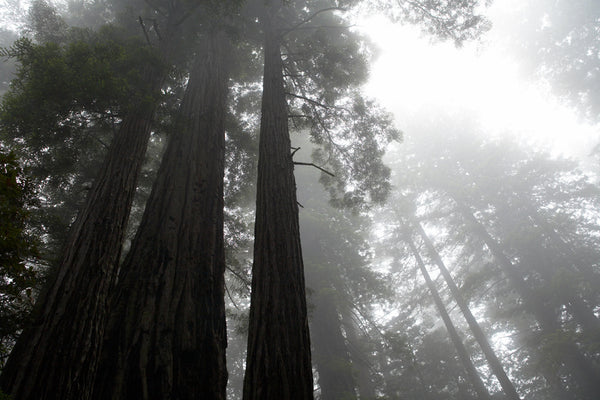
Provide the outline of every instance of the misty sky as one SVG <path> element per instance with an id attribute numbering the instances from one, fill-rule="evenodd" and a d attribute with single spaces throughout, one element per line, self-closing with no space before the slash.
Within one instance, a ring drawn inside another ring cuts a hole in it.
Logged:
<path id="1" fill-rule="evenodd" d="M 542 81 L 526 76 L 519 68 L 519 61 L 511 51 L 509 44 L 503 44 L 502 39 L 514 26 L 514 13 L 519 12 L 515 0 L 496 1 L 486 12 L 494 26 L 479 43 L 468 43 L 462 48 L 457 49 L 452 43 L 431 43 L 430 39 L 422 35 L 416 27 L 395 25 L 380 17 L 369 17 L 358 22 L 380 49 L 380 55 L 373 64 L 367 92 L 376 97 L 391 111 L 395 114 L 400 128 L 410 135 L 410 126 L 418 124 L 414 119 L 417 112 L 434 115 L 439 110 L 445 113 L 468 113 L 470 117 L 477 119 L 489 134 L 513 134 L 534 144 L 548 147 L 553 153 L 584 158 L 599 140 L 600 129 L 580 121 L 573 111 L 559 101 Z"/>

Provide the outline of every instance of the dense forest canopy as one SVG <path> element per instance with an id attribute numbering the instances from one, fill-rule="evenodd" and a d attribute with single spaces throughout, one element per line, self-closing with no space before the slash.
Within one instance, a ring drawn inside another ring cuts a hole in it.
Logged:
<path id="1" fill-rule="evenodd" d="M 319 399 L 594 400 L 600 392 L 600 184 L 598 180 L 600 57 L 600 7 L 593 0 L 535 0 L 498 2 L 474 0 L 78 0 L 4 1 L 0 15 L 0 276 L 0 399 Z M 488 81 L 508 82 L 500 68 L 515 65 L 514 103 L 526 108 L 520 115 L 539 119 L 521 130 L 512 123 L 514 109 L 492 99 L 506 93 Z M 564 153 L 553 138 L 539 146 L 543 131 L 558 131 L 586 151 Z M 460 62 L 501 53 L 502 67 Z M 535 109 L 561 110 L 543 122 Z M 383 31 L 405 36 L 389 37 L 377 44 Z M 466 108 L 454 102 L 471 95 Z"/>

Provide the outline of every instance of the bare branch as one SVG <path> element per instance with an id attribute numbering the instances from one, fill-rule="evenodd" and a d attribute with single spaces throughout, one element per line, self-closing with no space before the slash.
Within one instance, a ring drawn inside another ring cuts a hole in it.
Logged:
<path id="1" fill-rule="evenodd" d="M 224 284 L 228 296 L 234 306 L 237 310 L 240 310 L 239 306 L 237 305 L 230 292 L 226 283 L 225 282 L 225 286 Z"/>
<path id="2" fill-rule="evenodd" d="M 252 286 L 251 285 L 251 283 L 243 276 L 239 274 L 240 273 L 236 271 L 231 268 L 232 267 L 227 266 L 226 268 L 236 277 L 241 281 L 248 287 Z"/>
<path id="3" fill-rule="evenodd" d="M 335 175 L 321 167 L 320 167 L 313 163 L 299 162 L 293 162 L 295 166 L 296 165 L 312 166 L 314 167 L 329 175 L 333 177 L 335 177 Z"/>
<path id="4" fill-rule="evenodd" d="M 347 29 L 358 26 L 354 24 L 350 25 L 321 25 L 313 26 L 299 27 L 294 30 L 301 30 L 318 29 L 322 29 L 320 28 L 327 29 Z"/>
<path id="5" fill-rule="evenodd" d="M 315 100 L 309 98 L 302 95 L 298 95 L 290 92 L 286 92 L 287 95 L 300 99 L 304 100 L 314 105 L 316 105 L 323 108 L 328 109 L 331 107 L 327 105 L 319 102 Z"/>
<path id="6" fill-rule="evenodd" d="M 143 20 L 141 16 L 139 16 L 138 20 L 141 27 L 142 27 L 145 38 L 148 44 L 148 45 L 152 46 L 152 44 L 150 41 L 149 36 L 147 31 Z"/>
<path id="7" fill-rule="evenodd" d="M 153 27 L 160 42 L 161 40 L 162 42 L 162 37 L 160 33 L 156 19 L 153 19 Z"/>

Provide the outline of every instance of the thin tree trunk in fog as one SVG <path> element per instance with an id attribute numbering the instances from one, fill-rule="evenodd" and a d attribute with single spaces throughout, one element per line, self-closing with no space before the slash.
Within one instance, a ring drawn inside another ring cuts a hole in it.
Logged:
<path id="1" fill-rule="evenodd" d="M 321 287 L 313 298 L 315 302 L 314 310 L 312 314 L 311 333 L 312 342 L 315 352 L 319 356 L 314 358 L 314 362 L 319 378 L 318 382 L 321 392 L 321 400 L 347 400 L 356 399 L 355 382 L 353 375 L 353 365 L 351 361 L 346 339 L 342 333 L 340 316 L 336 306 L 332 288 L 325 288 Z"/>
<path id="2" fill-rule="evenodd" d="M 513 400 L 521 400 L 514 386 L 506 374 L 502 365 L 491 346 L 485 334 L 471 312 L 466 302 L 463 298 L 451 275 L 442 260 L 430 239 L 418 221 L 411 221 L 414 228 L 422 238 L 432 258 L 438 267 L 444 278 L 454 298 L 465 318 L 474 336 L 481 348 L 494 374 L 497 378 L 507 398 Z"/>
<path id="3" fill-rule="evenodd" d="M 258 167 L 254 255 L 246 369 L 243 394 L 244 400 L 296 400 L 313 399 L 313 384 L 303 265 L 300 241 L 296 192 L 288 124 L 287 102 L 285 96 L 279 35 L 268 16 L 262 21 L 265 34 L 264 55 L 264 71 Z"/>
<path id="4" fill-rule="evenodd" d="M 428 272 L 416 246 L 410 235 L 406 233 L 405 239 L 414 255 L 420 270 L 430 291 L 437 309 L 440 314 L 445 325 L 451 340 L 455 347 L 460 359 L 464 366 L 470 381 L 477 394 L 479 399 L 483 399 L 487 400 L 491 399 L 490 395 L 471 359 L 449 315 L 438 291 Z"/>
<path id="5" fill-rule="evenodd" d="M 227 376 L 225 358 L 226 337 L 224 299 L 224 277 L 225 263 L 223 229 L 224 126 L 228 80 L 227 59 L 230 47 L 227 36 L 219 31 L 206 34 L 184 95 L 180 110 L 137 234 L 122 266 L 107 330 L 101 368 L 93 396 L 99 400 L 160 399 L 224 399 Z"/>
<path id="6" fill-rule="evenodd" d="M 467 206 L 456 197 L 452 196 L 461 214 L 470 226 L 473 232 L 484 242 L 523 301 L 526 310 L 530 312 L 536 319 L 544 335 L 554 335 L 560 332 L 561 328 L 556 315 L 556 311 L 551 309 L 536 296 L 523 278 L 522 274 L 516 266 L 508 259 L 502 246 L 489 234 L 485 228 L 475 217 Z M 592 362 L 585 357 L 574 343 L 560 343 L 556 342 L 555 346 L 562 356 L 561 360 L 567 368 L 568 372 L 573 374 L 580 388 L 585 399 L 596 399 L 600 389 L 600 374 Z M 555 382 L 556 380 L 548 377 L 546 382 Z"/>
<path id="7" fill-rule="evenodd" d="M 356 377 L 356 383 L 360 400 L 372 400 L 377 398 L 375 387 L 370 369 L 371 367 L 364 349 L 363 342 L 360 338 L 357 332 L 357 324 L 350 308 L 345 307 L 342 312 L 342 320 L 349 344 L 350 354 Z"/>
<path id="8" fill-rule="evenodd" d="M 26 327 L 16 344 L 0 378 L 1 388 L 15 400 L 39 399 L 82 400 L 88 399 L 90 395 L 105 324 L 107 299 L 115 281 L 116 269 L 139 174 L 144 158 L 155 110 L 155 103 L 146 101 L 125 116 L 111 144 L 103 165 L 86 202 L 72 226 L 62 254 L 61 260 L 38 299 L 32 324 Z M 143 74 L 152 91 L 157 97 L 166 72 L 159 66 L 146 66 Z"/>
<path id="9" fill-rule="evenodd" d="M 546 219 L 540 215 L 538 211 L 529 204 L 525 206 L 527 212 L 532 219 L 540 228 L 545 236 L 551 240 L 553 247 L 560 250 L 563 267 L 575 273 L 580 274 L 592 285 L 599 283 L 597 274 L 593 272 L 589 265 L 582 264 L 576 261 L 578 256 L 564 239 L 560 236 Z M 585 302 L 581 296 L 571 290 L 559 292 L 559 294 L 562 300 L 586 333 L 592 338 L 596 338 L 600 337 L 600 320 L 595 314 L 592 307 Z M 549 271 L 540 271 L 547 276 Z M 553 277 L 548 278 L 553 280 Z"/>

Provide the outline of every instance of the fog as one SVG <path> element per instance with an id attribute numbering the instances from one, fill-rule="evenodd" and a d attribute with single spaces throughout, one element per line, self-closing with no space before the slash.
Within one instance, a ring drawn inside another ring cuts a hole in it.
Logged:
<path id="1" fill-rule="evenodd" d="M 240 1 L 187 3 L 126 1 L 30 2 L 2 1 L 0 92 L 0 151 L 2 158 L 0 260 L 0 399 L 6 393 L 14 399 L 52 398 L 53 383 L 60 398 L 112 398 L 319 399 L 324 400 L 427 399 L 596 400 L 600 394 L 600 4 L 593 0 L 417 1 Z M 145 141 L 129 150 L 113 145 L 126 136 L 125 126 L 143 126 Z M 68 350 L 49 355 L 57 344 Z"/>

